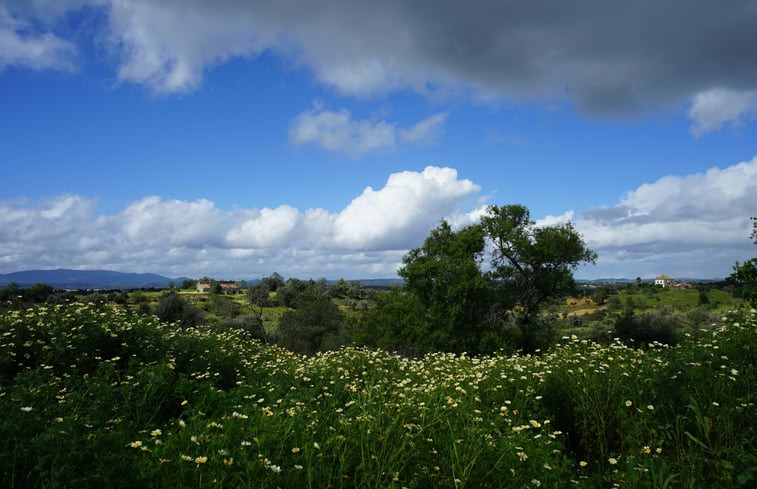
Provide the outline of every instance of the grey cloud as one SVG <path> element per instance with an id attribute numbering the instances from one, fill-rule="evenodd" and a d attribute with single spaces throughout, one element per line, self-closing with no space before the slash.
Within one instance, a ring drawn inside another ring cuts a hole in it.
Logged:
<path id="1" fill-rule="evenodd" d="M 349 94 L 366 95 L 408 87 L 422 93 L 463 89 L 478 95 L 537 100 L 553 99 L 574 101 L 584 112 L 603 115 L 630 115 L 661 104 L 675 107 L 683 101 L 692 101 L 693 133 L 713 130 L 755 108 L 754 96 L 730 96 L 726 114 L 712 108 L 712 94 L 724 100 L 723 94 L 753 94 L 757 87 L 757 64 L 753 61 L 757 40 L 757 3 L 750 0 L 735 0 L 724 3 L 705 0 L 640 0 L 635 2 L 474 0 L 463 3 L 451 0 L 382 1 L 336 0 L 314 3 L 303 0 L 268 2 L 187 0 L 183 2 L 132 0 L 106 2 L 91 0 L 108 8 L 112 42 L 121 52 L 121 79 L 148 85 L 160 93 L 196 89 L 205 69 L 235 56 L 254 56 L 265 50 L 276 52 L 313 71 L 317 80 Z"/>
<path id="2" fill-rule="evenodd" d="M 623 205 L 619 205 L 614 207 L 592 208 L 584 211 L 581 214 L 584 219 L 601 223 L 606 222 L 615 222 L 627 218 L 629 214 L 629 209 Z"/>

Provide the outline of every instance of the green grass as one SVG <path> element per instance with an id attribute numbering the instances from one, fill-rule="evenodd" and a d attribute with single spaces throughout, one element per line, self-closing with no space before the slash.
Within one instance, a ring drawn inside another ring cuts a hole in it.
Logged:
<path id="1" fill-rule="evenodd" d="M 249 340 L 240 330 L 220 333 L 209 328 L 182 328 L 108 307 L 76 304 L 4 313 L 0 319 L 0 477 L 7 488 L 54 487 L 145 487 L 149 488 L 252 487 L 290 488 L 563 487 L 752 487 L 757 478 L 755 418 L 755 346 L 757 342 L 757 313 L 733 313 L 674 347 L 637 350 L 615 342 L 604 346 L 567 336 L 560 345 L 540 356 L 460 356 L 437 353 L 413 360 L 378 351 L 352 348 L 305 357 Z"/>
<path id="2" fill-rule="evenodd" d="M 632 302 L 635 310 L 642 311 L 656 309 L 662 306 L 667 306 L 679 311 L 686 310 L 700 306 L 700 292 L 695 289 L 659 289 L 647 288 L 640 291 L 623 291 L 617 295 L 622 305 L 627 305 L 629 298 Z M 728 292 L 717 289 L 713 289 L 706 291 L 709 302 L 707 306 L 713 310 L 727 310 L 739 306 L 743 301 L 736 299 Z"/>

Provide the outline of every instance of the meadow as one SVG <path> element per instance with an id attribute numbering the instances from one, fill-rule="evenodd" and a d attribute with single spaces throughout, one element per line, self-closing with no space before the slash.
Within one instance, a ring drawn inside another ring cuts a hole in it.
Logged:
<path id="1" fill-rule="evenodd" d="M 757 477 L 755 418 L 755 346 L 757 342 L 757 311 L 742 309 L 724 313 L 718 321 L 688 332 L 674 348 L 658 344 L 628 346 L 616 340 L 603 344 L 567 335 L 549 350 L 528 356 L 500 353 L 480 357 L 436 353 L 413 359 L 378 350 L 348 347 L 304 357 L 254 340 L 243 330 L 183 326 L 107 305 L 73 303 L 4 311 L 0 320 L 0 475 L 4 488 L 100 487 L 193 488 L 211 487 L 290 488 L 425 488 L 429 487 L 580 488 L 754 487 Z"/>

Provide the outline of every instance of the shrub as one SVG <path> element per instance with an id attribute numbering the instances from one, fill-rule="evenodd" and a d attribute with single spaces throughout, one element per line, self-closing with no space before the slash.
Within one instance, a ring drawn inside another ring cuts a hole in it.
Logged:
<path id="1" fill-rule="evenodd" d="M 668 345 L 676 345 L 679 339 L 677 319 L 673 315 L 647 313 L 639 315 L 634 314 L 631 310 L 628 310 L 616 320 L 614 324 L 614 332 L 620 339 L 641 345 L 647 345 L 657 343 Z"/>

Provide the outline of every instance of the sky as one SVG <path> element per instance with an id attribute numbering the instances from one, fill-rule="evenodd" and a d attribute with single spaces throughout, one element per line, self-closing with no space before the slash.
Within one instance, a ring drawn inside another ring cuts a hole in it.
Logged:
<path id="1" fill-rule="evenodd" d="M 444 219 L 457 228 L 476 223 L 488 205 L 524 204 L 538 226 L 571 221 L 599 260 L 576 269 L 575 278 L 726 277 L 735 263 L 756 256 L 749 217 L 757 215 L 757 8 L 754 1 L 640 0 L 636 2 L 440 0 L 429 1 L 301 0 L 0 0 L 0 273 L 32 269 L 77 268 L 159 273 L 171 277 L 255 279 L 277 272 L 285 277 L 344 279 L 394 278 L 403 256 Z"/>

